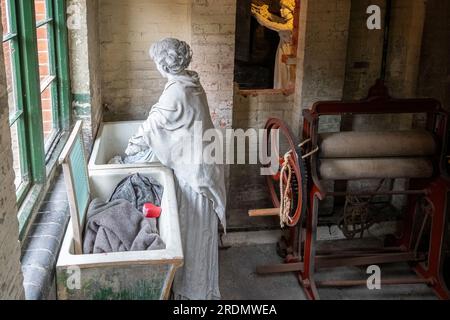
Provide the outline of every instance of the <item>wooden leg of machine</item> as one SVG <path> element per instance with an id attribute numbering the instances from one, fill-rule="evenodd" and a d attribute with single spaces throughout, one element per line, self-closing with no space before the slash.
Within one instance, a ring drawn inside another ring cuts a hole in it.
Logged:
<path id="1" fill-rule="evenodd" d="M 309 198 L 311 198 L 310 202 L 312 205 L 308 208 L 306 220 L 306 230 L 304 247 L 303 252 L 303 260 L 304 266 L 303 270 L 298 273 L 298 277 L 308 299 L 313 300 L 320 300 L 319 296 L 314 278 L 315 264 L 315 255 L 317 234 L 318 212 L 318 204 L 317 191 L 314 187 Z"/>
<path id="2" fill-rule="evenodd" d="M 424 263 L 420 263 L 415 266 L 415 270 L 422 278 L 431 280 L 431 286 L 439 298 L 444 299 L 450 299 L 450 295 L 442 276 L 442 265 L 443 261 L 442 257 L 444 238 L 445 240 L 446 226 L 447 200 L 448 184 L 443 179 L 439 179 L 431 184 L 429 198 L 433 206 L 433 210 L 431 222 L 430 239 L 428 258 L 426 265 Z"/>
<path id="3" fill-rule="evenodd" d="M 408 251 L 413 250 L 414 245 L 413 242 L 413 227 L 415 223 L 416 217 L 417 216 L 416 209 L 418 198 L 418 196 L 412 195 L 408 197 L 407 203 L 408 201 L 407 211 L 402 226 L 402 235 L 400 239 L 396 243 L 391 245 L 402 247 Z"/>

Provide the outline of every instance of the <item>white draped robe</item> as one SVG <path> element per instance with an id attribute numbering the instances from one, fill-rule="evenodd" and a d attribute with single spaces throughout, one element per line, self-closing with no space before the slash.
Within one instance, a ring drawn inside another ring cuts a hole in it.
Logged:
<path id="1" fill-rule="evenodd" d="M 226 196 L 223 165 L 202 163 L 197 161 L 187 163 L 186 150 L 187 142 L 195 141 L 194 134 L 196 122 L 202 122 L 202 133 L 206 130 L 214 128 L 211 118 L 206 95 L 200 83 L 197 73 L 190 70 L 181 75 L 170 76 L 158 103 L 153 106 L 147 119 L 132 138 L 126 152 L 128 155 L 150 148 L 162 164 L 174 170 L 177 187 L 177 197 L 180 219 L 181 236 L 183 244 L 184 266 L 177 272 L 174 280 L 173 289 L 175 299 L 203 300 L 208 299 L 220 299 L 218 272 L 218 221 L 226 228 L 225 212 Z"/>

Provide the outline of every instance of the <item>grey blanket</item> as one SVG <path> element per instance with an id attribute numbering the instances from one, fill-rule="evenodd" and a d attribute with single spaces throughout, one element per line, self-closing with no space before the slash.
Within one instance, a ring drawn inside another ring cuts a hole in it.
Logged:
<path id="1" fill-rule="evenodd" d="M 158 182 L 152 178 L 148 178 L 140 175 L 141 174 L 134 174 L 124 179 L 119 183 L 109 199 L 111 201 L 119 199 L 124 199 L 128 201 L 134 205 L 136 209 L 141 212 L 143 207 L 145 203 L 151 203 L 157 206 L 161 206 L 162 196 L 164 191 L 162 186 L 158 184 Z"/>
<path id="2" fill-rule="evenodd" d="M 156 250 L 165 249 L 165 244 L 160 237 L 158 232 L 156 219 L 150 219 L 146 218 L 129 202 L 125 200 L 116 200 L 106 203 L 98 199 L 94 199 L 90 205 L 87 214 L 87 222 L 85 228 L 83 247 L 84 254 L 132 251 Z"/>

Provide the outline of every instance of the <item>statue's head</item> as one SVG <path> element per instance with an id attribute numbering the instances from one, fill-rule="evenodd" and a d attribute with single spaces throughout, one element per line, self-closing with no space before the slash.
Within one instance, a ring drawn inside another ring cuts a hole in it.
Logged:
<path id="1" fill-rule="evenodd" d="M 184 71 L 189 65 L 192 59 L 192 51 L 189 45 L 185 42 L 177 39 L 171 38 L 165 38 L 153 44 L 150 49 L 150 56 L 156 64 L 158 69 L 164 77 L 168 74 L 175 75 L 180 73 Z"/>

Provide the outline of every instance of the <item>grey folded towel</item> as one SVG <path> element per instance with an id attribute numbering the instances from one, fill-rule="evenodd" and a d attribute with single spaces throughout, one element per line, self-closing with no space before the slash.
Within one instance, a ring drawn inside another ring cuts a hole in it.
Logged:
<path id="1" fill-rule="evenodd" d="M 141 211 L 145 203 L 152 203 L 157 206 L 161 206 L 162 197 L 163 195 L 164 189 L 156 180 L 152 178 L 148 178 L 139 174 L 134 174 L 127 177 L 120 182 L 110 197 L 109 201 L 111 201 L 119 199 L 123 199 L 127 200 L 134 205 L 137 210 Z"/>
<path id="2" fill-rule="evenodd" d="M 83 254 L 134 251 L 158 250 L 165 249 L 165 244 L 159 235 L 157 227 L 156 219 L 149 219 L 144 217 L 129 201 L 123 200 L 116 200 L 106 203 L 98 199 L 94 199 L 91 203 L 88 210 L 83 245 Z"/>

